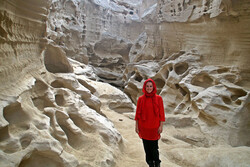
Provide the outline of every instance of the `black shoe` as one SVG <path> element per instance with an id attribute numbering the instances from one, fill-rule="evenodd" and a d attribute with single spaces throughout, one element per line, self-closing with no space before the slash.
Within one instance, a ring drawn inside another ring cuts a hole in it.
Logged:
<path id="1" fill-rule="evenodd" d="M 160 167 L 160 162 L 155 162 L 155 167 Z"/>
<path id="2" fill-rule="evenodd" d="M 154 163 L 155 162 L 152 161 L 148 162 L 149 167 L 155 167 Z"/>

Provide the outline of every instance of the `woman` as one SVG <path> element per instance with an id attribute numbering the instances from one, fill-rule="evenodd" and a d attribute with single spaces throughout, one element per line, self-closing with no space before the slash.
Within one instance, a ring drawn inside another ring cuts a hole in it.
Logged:
<path id="1" fill-rule="evenodd" d="M 146 156 L 146 161 L 149 166 L 150 167 L 160 167 L 160 163 L 158 147 L 158 141 L 160 138 L 160 134 L 162 133 L 163 127 L 163 123 L 165 120 L 164 108 L 163 103 L 162 97 L 156 94 L 157 90 L 155 82 L 151 79 L 147 79 L 144 83 L 143 87 L 143 91 L 144 95 L 140 96 L 137 103 L 136 116 L 135 114 L 136 125 L 135 130 L 137 134 L 138 132 L 139 137 L 142 138 L 144 148 Z"/>

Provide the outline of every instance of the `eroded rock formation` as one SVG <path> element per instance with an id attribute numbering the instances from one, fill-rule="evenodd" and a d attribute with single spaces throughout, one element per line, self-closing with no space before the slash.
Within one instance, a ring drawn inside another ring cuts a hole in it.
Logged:
<path id="1" fill-rule="evenodd" d="M 250 147 L 249 67 L 249 13 L 249 0 L 242 1 L 226 0 L 217 1 L 213 0 L 194 1 L 190 0 L 179 0 L 175 1 L 163 0 L 158 1 L 154 0 L 65 0 L 40 0 L 36 1 L 0 0 L 0 156 L 0 166 L 107 166 L 145 166 L 143 159 L 135 159 L 144 153 L 138 151 L 138 144 L 131 144 L 135 136 L 133 125 L 134 112 L 137 99 L 141 94 L 141 90 L 144 80 L 150 77 L 156 81 L 159 94 L 163 97 L 166 115 L 166 122 L 160 143 L 163 166 L 249 166 Z M 123 154 L 132 152 L 136 152 L 132 156 Z"/>
<path id="2" fill-rule="evenodd" d="M 133 42 L 144 29 L 144 25 L 139 21 L 139 5 L 143 2 L 139 1 L 124 2 L 122 1 L 101 1 L 91 0 L 81 1 L 77 0 L 67 1 L 62 1 L 58 0 L 52 2 L 49 13 L 48 28 L 47 30 L 49 39 L 53 40 L 52 42 L 62 47 L 66 54 L 66 56 L 86 64 L 94 66 L 96 70 L 97 80 L 103 81 L 122 88 L 125 85 L 122 81 L 122 74 L 128 60 L 128 54 Z"/>
<path id="3" fill-rule="evenodd" d="M 158 2 L 157 6 L 143 17 L 145 23 L 145 28 L 148 38 L 144 54 L 147 55 L 149 48 L 152 56 L 159 57 L 164 57 L 166 58 L 181 50 L 188 51 L 195 49 L 204 57 L 200 61 L 205 65 L 218 65 L 233 66 L 239 68 L 240 70 L 242 80 L 238 85 L 249 89 L 249 66 L 248 68 L 249 60 L 248 56 L 249 50 L 249 43 L 248 39 L 249 29 L 249 10 L 248 12 L 249 5 L 248 1 L 232 1 L 228 0 L 214 1 L 216 0 L 190 1 L 181 0 L 173 1 L 163 0 Z"/>
<path id="4" fill-rule="evenodd" d="M 83 68 L 85 64 L 77 63 L 73 60 L 69 61 L 66 56 L 67 50 L 50 39 L 46 40 L 46 21 L 51 1 L 1 1 L 1 67 L 0 106 L 1 110 L 0 123 L 0 160 L 0 166 L 90 166 L 110 166 L 115 164 L 114 157 L 118 154 L 119 146 L 123 143 L 121 134 L 115 129 L 113 125 L 105 116 L 100 109 L 101 103 L 98 97 L 94 95 L 95 89 L 85 81 L 87 80 L 76 76 L 72 72 L 84 74 L 90 78 L 94 76 L 92 68 Z"/>
<path id="5" fill-rule="evenodd" d="M 238 70 L 232 67 L 222 66 L 201 66 L 201 60 L 202 56 L 195 51 L 187 52 L 188 53 L 181 52 L 172 56 L 156 65 L 150 62 L 141 64 L 136 62 L 132 67 L 126 69 L 131 77 L 125 90 L 126 93 L 130 94 L 132 100 L 136 103 L 136 100 L 141 93 L 142 83 L 149 77 L 153 78 L 156 82 L 159 89 L 158 92 L 163 98 L 165 102 L 165 111 L 169 114 L 166 122 L 169 122 L 177 127 L 184 122 L 177 119 L 183 120 L 183 117 L 177 117 L 177 115 L 183 115 L 188 120 L 185 125 L 181 125 L 181 127 L 192 126 L 195 124 L 199 125 L 203 133 L 207 133 L 217 138 L 216 142 L 219 142 L 219 139 L 233 146 L 249 145 L 249 129 L 247 125 L 249 121 L 249 117 L 241 117 L 244 115 L 248 115 L 249 91 L 236 85 L 240 80 Z M 169 116 L 173 113 L 173 118 Z"/>

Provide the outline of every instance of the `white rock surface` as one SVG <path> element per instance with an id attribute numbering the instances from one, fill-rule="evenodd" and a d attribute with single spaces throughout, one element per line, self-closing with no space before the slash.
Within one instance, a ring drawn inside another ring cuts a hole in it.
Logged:
<path id="1" fill-rule="evenodd" d="M 166 120 L 161 140 L 159 141 L 162 166 L 184 167 L 189 166 L 207 167 L 212 166 L 249 166 L 250 144 L 249 69 L 249 1 L 213 0 L 196 1 L 184 0 L 169 1 L 143 0 L 107 0 L 103 1 L 97 0 L 38 0 L 34 1 L 2 0 L 0 4 L 0 139 L 0 166 L 7 167 L 12 166 L 29 167 L 34 166 L 111 167 L 146 166 L 144 153 L 141 141 L 134 131 L 134 115 L 136 101 L 141 94 L 142 84 L 149 76 L 156 81 L 159 94 L 163 97 L 166 114 Z"/>

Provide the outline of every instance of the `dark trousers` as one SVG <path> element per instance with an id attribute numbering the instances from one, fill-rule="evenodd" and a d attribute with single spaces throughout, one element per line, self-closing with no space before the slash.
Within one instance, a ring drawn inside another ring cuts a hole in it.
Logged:
<path id="1" fill-rule="evenodd" d="M 158 148 L 159 150 L 158 144 L 158 140 L 149 140 L 141 139 L 143 140 L 143 144 L 146 156 L 146 160 L 147 164 L 151 164 L 152 162 L 159 163 L 161 162 L 159 158 L 159 153 Z"/>

